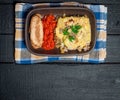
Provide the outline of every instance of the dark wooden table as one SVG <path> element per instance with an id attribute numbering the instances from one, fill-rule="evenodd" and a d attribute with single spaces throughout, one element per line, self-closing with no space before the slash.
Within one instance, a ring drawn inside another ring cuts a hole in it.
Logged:
<path id="1" fill-rule="evenodd" d="M 14 35 L 15 31 L 14 26 L 14 17 L 15 15 L 14 10 L 14 6 L 16 2 L 29 2 L 33 3 L 40 2 L 51 2 L 48 0 L 0 0 L 0 100 L 120 100 L 120 0 L 74 0 L 84 3 L 103 4 L 107 6 L 108 8 L 108 12 L 107 41 L 107 58 L 104 64 L 91 64 L 73 63 L 69 62 L 65 63 L 45 63 L 30 65 L 16 65 L 14 62 Z M 50 0 L 53 2 L 60 2 L 63 0 Z"/>

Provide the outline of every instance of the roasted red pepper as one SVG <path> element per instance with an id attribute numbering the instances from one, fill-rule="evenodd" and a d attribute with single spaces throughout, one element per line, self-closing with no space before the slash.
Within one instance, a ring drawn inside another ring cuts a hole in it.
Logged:
<path id="1" fill-rule="evenodd" d="M 50 14 L 43 17 L 45 18 L 42 19 L 43 27 L 44 36 L 43 40 L 43 44 L 42 45 L 43 49 L 48 50 L 54 49 L 55 45 L 54 40 L 54 30 L 56 26 L 57 21 L 56 20 L 54 15 Z"/>

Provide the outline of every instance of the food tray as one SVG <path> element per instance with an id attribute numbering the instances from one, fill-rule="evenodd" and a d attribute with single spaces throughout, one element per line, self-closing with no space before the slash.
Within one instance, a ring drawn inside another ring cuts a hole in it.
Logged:
<path id="1" fill-rule="evenodd" d="M 92 51 L 94 48 L 96 40 L 96 20 L 93 12 L 87 8 L 75 7 L 49 7 L 45 8 L 37 7 L 39 8 L 35 8 L 28 13 L 26 18 L 25 27 L 25 40 L 27 48 L 32 54 L 39 55 L 39 56 L 44 55 L 56 56 L 71 55 L 83 55 L 88 53 Z M 34 49 L 31 44 L 30 39 L 30 35 L 29 30 L 31 17 L 35 14 L 37 13 L 39 13 L 43 16 L 51 13 L 56 16 L 62 17 L 64 13 L 65 14 L 68 16 L 75 16 L 79 15 L 80 16 L 87 15 L 90 21 L 91 29 L 91 39 L 90 48 L 89 50 L 80 52 L 76 50 L 69 51 L 62 54 L 60 51 L 61 50 L 56 48 L 52 50 L 48 50 L 48 51 L 41 48 L 37 49 Z"/>

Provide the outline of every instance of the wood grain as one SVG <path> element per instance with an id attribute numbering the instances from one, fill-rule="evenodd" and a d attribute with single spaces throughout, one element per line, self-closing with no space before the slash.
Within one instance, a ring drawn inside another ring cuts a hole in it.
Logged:
<path id="1" fill-rule="evenodd" d="M 10 34 L 14 35 L 14 12 L 13 5 L 0 5 L 0 34 Z"/>
<path id="2" fill-rule="evenodd" d="M 120 4 L 120 1 L 118 0 L 110 0 L 109 2 L 105 0 L 84 0 L 86 1 L 80 0 L 51 0 L 53 1 L 49 0 L 10 0 L 6 1 L 8 0 L 2 1 L 2 0 L 0 1 L 5 3 L 18 2 L 28 2 L 32 3 L 41 2 L 63 2 L 74 1 L 84 3 L 90 3 L 99 4 L 97 3 L 102 4 Z"/>
<path id="3" fill-rule="evenodd" d="M 107 28 L 108 34 L 120 34 L 120 17 L 119 19 L 120 13 L 120 6 L 114 5 L 107 5 L 108 9 L 108 21 Z"/>
<path id="4" fill-rule="evenodd" d="M 13 62 L 14 60 L 13 56 L 14 48 L 14 41 L 12 40 L 14 40 L 12 35 L 0 35 L 0 61 L 1 63 L 6 62 Z"/>
<path id="5" fill-rule="evenodd" d="M 14 0 L 0 0 L 0 4 L 12 4 Z"/>
<path id="6" fill-rule="evenodd" d="M 1 64 L 0 69 L 0 80 L 1 78 L 0 85 L 0 90 L 1 88 L 0 94 L 1 100 L 52 100 L 119 100 L 120 96 L 120 64 L 111 65 L 109 64 L 99 64 L 99 66 L 95 65 L 79 64 L 53 64 L 50 65 L 46 64 L 25 65 L 5 64 Z"/>

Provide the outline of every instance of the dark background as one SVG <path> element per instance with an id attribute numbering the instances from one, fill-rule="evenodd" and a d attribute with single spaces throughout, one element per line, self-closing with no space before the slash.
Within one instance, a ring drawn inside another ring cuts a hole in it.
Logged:
<path id="1" fill-rule="evenodd" d="M 16 65 L 14 62 L 14 35 L 15 31 L 14 26 L 14 17 L 15 15 L 14 10 L 14 6 L 16 2 L 28 2 L 32 3 L 41 2 L 62 2 L 63 0 L 4 0 L 0 0 L 0 100 L 120 100 L 120 0 L 74 0 L 82 3 L 103 4 L 107 6 L 108 8 L 108 12 L 107 41 L 107 58 L 104 64 L 87 64 L 72 62 L 60 62 L 48 63 L 44 63 L 29 65 Z M 63 1 L 71 1 L 69 0 L 65 0 Z"/>

